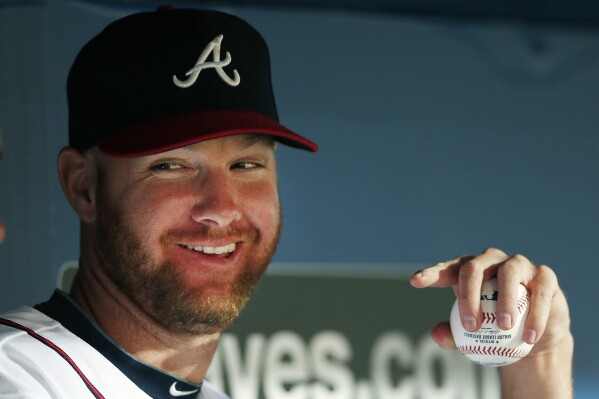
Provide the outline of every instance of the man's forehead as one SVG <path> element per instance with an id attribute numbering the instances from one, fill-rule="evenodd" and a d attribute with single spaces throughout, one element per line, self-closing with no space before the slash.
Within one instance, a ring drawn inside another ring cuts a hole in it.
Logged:
<path id="1" fill-rule="evenodd" d="M 274 144 L 274 139 L 272 136 L 261 134 L 239 134 L 237 135 L 231 135 L 193 143 L 186 146 L 180 147 L 180 149 L 190 151 L 197 151 L 197 150 L 212 144 L 219 144 L 223 146 L 232 146 L 236 148 L 242 149 L 251 147 L 257 144 L 262 144 L 270 146 Z"/>
<path id="2" fill-rule="evenodd" d="M 175 156 L 183 154 L 196 154 L 205 151 L 212 151 L 214 150 L 221 151 L 227 147 L 235 151 L 241 151 L 257 145 L 262 145 L 266 148 L 270 148 L 274 150 L 276 142 L 272 136 L 261 134 L 239 134 L 237 135 L 231 135 L 198 142 L 164 152 L 136 157 L 127 158 L 115 157 L 105 154 L 99 149 L 95 147 L 86 152 L 95 159 L 97 165 L 119 165 L 123 166 L 127 164 L 132 165 L 139 165 L 162 157 Z"/>
<path id="3" fill-rule="evenodd" d="M 114 157 L 103 153 L 96 147 L 88 151 L 107 160 L 129 160 L 133 161 L 137 160 L 150 159 L 177 152 L 194 153 L 200 152 L 209 148 L 230 148 L 236 150 L 243 150 L 259 144 L 274 149 L 275 141 L 272 136 L 263 134 L 238 134 L 236 135 L 230 135 L 197 142 L 162 152 L 138 157 L 126 158 Z"/>

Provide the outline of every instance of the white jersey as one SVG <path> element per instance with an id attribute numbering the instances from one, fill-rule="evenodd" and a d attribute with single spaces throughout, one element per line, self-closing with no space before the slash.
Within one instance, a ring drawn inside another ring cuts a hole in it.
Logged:
<path id="1" fill-rule="evenodd" d="M 190 383 L 141 362 L 127 353 L 99 330 L 64 293 L 57 291 L 49 301 L 34 308 L 25 307 L 0 315 L 0 399 L 68 399 L 72 398 L 83 399 L 151 399 L 227 399 L 228 397 L 206 382 L 200 385 Z"/>

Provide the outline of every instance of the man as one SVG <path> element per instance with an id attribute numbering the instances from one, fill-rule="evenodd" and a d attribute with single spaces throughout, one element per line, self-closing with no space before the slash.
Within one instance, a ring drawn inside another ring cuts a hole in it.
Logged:
<path id="1" fill-rule="evenodd" d="M 47 303 L 7 313 L 0 318 L 0 397 L 60 398 L 225 398 L 204 379 L 220 334 L 237 317 L 274 253 L 281 227 L 275 156 L 276 141 L 313 152 L 318 146 L 279 124 L 270 82 L 268 52 L 261 36 L 241 19 L 212 11 L 161 9 L 156 12 L 136 14 L 114 22 L 82 49 L 69 73 L 68 88 L 70 121 L 69 144 L 58 156 L 58 170 L 64 193 L 81 220 L 81 251 L 78 273 L 70 293 L 56 292 Z M 521 281 L 532 291 L 532 306 L 526 329 L 526 340 L 537 345 L 528 357 L 502 371 L 504 398 L 566 398 L 571 396 L 572 343 L 567 305 L 553 272 L 547 266 L 535 266 L 522 256 L 509 256 L 494 248 L 476 256 L 465 256 L 424 269 L 413 276 L 412 283 L 415 287 L 453 286 L 460 299 L 463 325 L 474 332 L 480 323 L 479 298 L 481 283 L 496 275 L 500 280 L 499 319 L 502 328 L 510 328 L 516 315 L 514 292 Z M 446 322 L 434 329 L 433 338 L 443 347 L 454 346 Z"/>

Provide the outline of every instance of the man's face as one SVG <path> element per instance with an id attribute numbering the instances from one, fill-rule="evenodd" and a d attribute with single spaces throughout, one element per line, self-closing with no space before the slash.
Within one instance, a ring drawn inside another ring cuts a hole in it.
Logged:
<path id="1" fill-rule="evenodd" d="M 104 272 L 128 298 L 157 322 L 173 332 L 194 333 L 213 333 L 228 327 L 237 316 L 249 298 L 251 292 L 273 256 L 279 238 L 281 220 L 273 142 L 250 135 L 239 135 L 210 140 L 158 154 L 130 159 L 120 159 L 100 156 L 98 182 L 95 256 Z"/>

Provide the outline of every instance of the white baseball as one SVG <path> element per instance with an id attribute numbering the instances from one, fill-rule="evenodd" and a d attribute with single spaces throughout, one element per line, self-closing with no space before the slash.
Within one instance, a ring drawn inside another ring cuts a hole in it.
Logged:
<path id="1" fill-rule="evenodd" d="M 530 294 L 524 285 L 519 285 L 518 296 L 518 312 L 516 322 L 511 330 L 502 330 L 498 328 L 496 321 L 496 313 L 498 289 L 497 279 L 491 279 L 483 284 L 481 292 L 481 309 L 483 313 L 483 319 L 480 329 L 476 332 L 466 331 L 463 327 L 460 319 L 458 301 L 456 300 L 453 306 L 450 317 L 450 325 L 454 340 L 458 349 L 468 358 L 481 365 L 499 367 L 513 363 L 528 355 L 533 345 L 523 342 L 523 331 L 526 318 L 528 314 L 530 298 Z"/>

